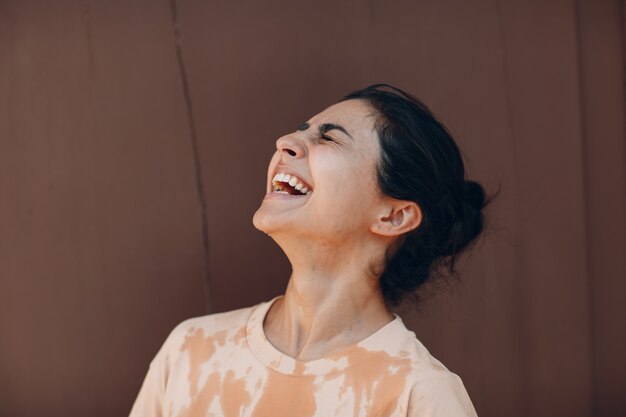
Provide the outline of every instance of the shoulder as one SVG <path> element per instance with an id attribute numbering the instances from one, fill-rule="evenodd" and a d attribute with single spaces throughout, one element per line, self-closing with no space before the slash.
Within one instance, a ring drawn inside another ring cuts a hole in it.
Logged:
<path id="1" fill-rule="evenodd" d="M 189 318 L 177 324 L 168 335 L 155 359 L 171 363 L 176 358 L 184 351 L 194 347 L 207 348 L 214 346 L 224 345 L 226 341 L 242 341 L 245 337 L 245 331 L 248 319 L 255 308 L 267 302 L 263 302 L 255 305 L 234 310 Z"/>
<path id="2" fill-rule="evenodd" d="M 172 335 L 179 337 L 199 329 L 207 333 L 214 333 L 225 330 L 229 330 L 238 327 L 245 326 L 250 315 L 257 306 L 265 303 L 261 303 L 256 305 L 229 311 L 194 317 L 185 320 L 179 323 L 172 331 Z"/>
<path id="3" fill-rule="evenodd" d="M 476 412 L 468 393 L 460 377 L 450 370 L 446 366 L 430 353 L 412 331 L 408 331 L 408 337 L 404 339 L 401 347 L 402 355 L 410 359 L 411 367 L 408 396 L 407 417 L 476 417 Z"/>
<path id="4" fill-rule="evenodd" d="M 468 394 L 460 377 L 451 371 L 431 370 L 421 374 L 413 384 L 410 391 L 407 416 L 410 417 L 436 417 L 476 417 L 476 412 Z"/>

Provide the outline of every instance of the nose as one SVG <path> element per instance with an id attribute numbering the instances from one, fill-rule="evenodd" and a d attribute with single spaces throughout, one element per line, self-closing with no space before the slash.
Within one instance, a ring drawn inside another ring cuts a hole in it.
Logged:
<path id="1" fill-rule="evenodd" d="M 293 134 L 289 134 L 281 137 L 276 141 L 276 148 L 281 154 L 285 153 L 292 157 L 296 157 L 296 158 L 304 156 L 306 154 L 306 150 L 305 146 L 300 139 L 296 138 Z"/>

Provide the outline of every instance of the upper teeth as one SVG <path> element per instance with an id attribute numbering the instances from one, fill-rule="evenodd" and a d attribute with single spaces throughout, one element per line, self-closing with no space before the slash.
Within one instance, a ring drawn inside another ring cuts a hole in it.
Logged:
<path id="1" fill-rule="evenodd" d="M 310 190 L 302 183 L 300 179 L 293 175 L 281 173 L 277 173 L 272 180 L 272 183 L 279 182 L 284 182 L 295 188 L 304 194 L 311 194 L 311 190 Z"/>

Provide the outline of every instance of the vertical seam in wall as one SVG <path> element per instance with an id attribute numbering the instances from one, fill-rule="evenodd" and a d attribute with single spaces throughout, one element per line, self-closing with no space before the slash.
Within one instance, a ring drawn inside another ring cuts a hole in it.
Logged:
<path id="1" fill-rule="evenodd" d="M 622 74 L 626 74 L 626 0 L 621 0 L 623 1 L 619 1 L 618 9 L 620 12 L 620 21 L 621 43 L 622 65 L 623 69 Z M 626 107 L 626 89 L 626 85 L 624 82 L 626 79 L 623 75 L 622 91 L 623 93 L 623 106 Z M 626 132 L 626 116 L 623 120 L 623 132 Z M 624 155 L 624 159 L 626 162 L 626 151 Z M 626 188 L 623 190 L 626 195 Z"/>
<path id="2" fill-rule="evenodd" d="M 587 175 L 589 171 L 586 148 L 587 144 L 587 124 L 585 120 L 585 88 L 583 62 L 583 52 L 581 26 L 582 26 L 581 15 L 581 7 L 580 0 L 574 0 L 575 23 L 575 36 L 577 59 L 576 63 L 577 67 L 576 75 L 577 75 L 579 125 L 581 142 L 581 157 L 583 197 L 583 202 L 582 206 L 583 214 L 583 244 L 586 281 L 587 310 L 588 330 L 588 337 L 586 342 L 588 349 L 590 373 L 589 378 L 590 400 L 591 414 L 596 408 L 595 388 L 596 384 L 594 347 L 592 342 L 594 330 L 593 287 L 591 284 L 592 276 L 591 278 L 592 268 L 590 259 L 589 242 L 590 231 L 589 218 L 589 185 Z"/>
<path id="3" fill-rule="evenodd" d="M 183 58 L 177 9 L 175 0 L 170 0 L 172 24 L 175 41 L 176 54 L 184 97 L 193 158 L 195 169 L 195 178 L 198 202 L 200 206 L 201 216 L 203 251 L 203 263 L 205 298 L 206 308 L 207 313 L 212 313 L 211 287 L 209 253 L 209 248 L 207 206 L 202 179 L 202 174 L 194 119 L 192 103 L 190 94 L 186 69 Z"/>

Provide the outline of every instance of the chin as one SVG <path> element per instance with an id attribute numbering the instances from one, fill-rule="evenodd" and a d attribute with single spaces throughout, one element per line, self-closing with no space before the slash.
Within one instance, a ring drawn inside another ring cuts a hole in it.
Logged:
<path id="1" fill-rule="evenodd" d="M 301 235 L 306 232 L 294 224 L 287 220 L 281 215 L 276 216 L 271 213 L 267 212 L 262 207 L 257 210 L 253 216 L 252 222 L 255 228 L 260 231 L 273 238 L 277 236 L 288 234 L 289 236 Z"/>
<path id="2" fill-rule="evenodd" d="M 263 221 L 263 217 L 260 213 L 260 212 L 263 208 L 259 208 L 254 214 L 252 220 L 252 222 L 255 228 L 263 232 L 265 232 L 265 226 Z"/>
<path id="3" fill-rule="evenodd" d="M 260 207 L 253 216 L 252 221 L 253 224 L 256 229 L 268 235 L 272 232 L 280 229 L 280 225 L 276 224 L 277 222 L 272 217 L 269 213 L 266 213 L 264 208 Z"/>

